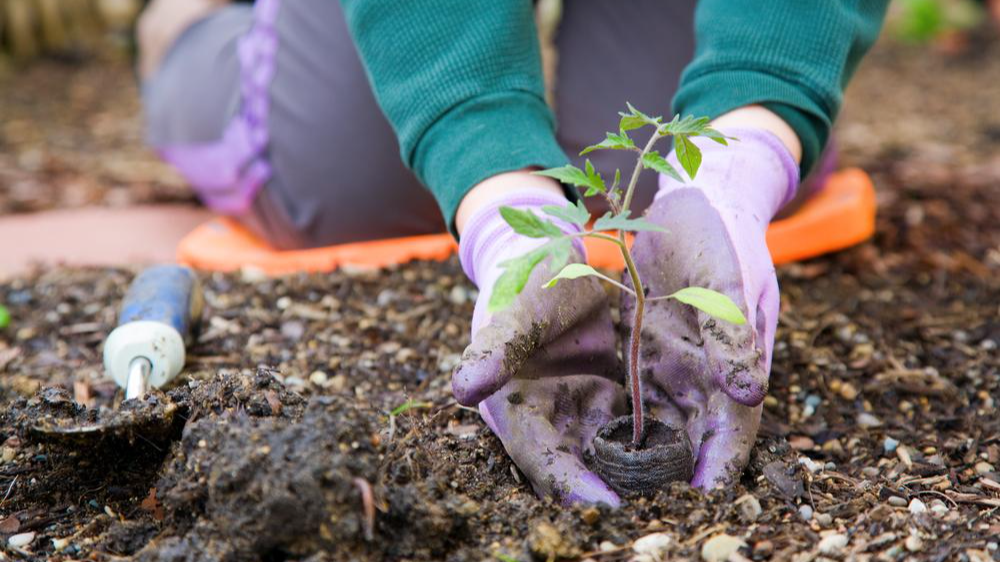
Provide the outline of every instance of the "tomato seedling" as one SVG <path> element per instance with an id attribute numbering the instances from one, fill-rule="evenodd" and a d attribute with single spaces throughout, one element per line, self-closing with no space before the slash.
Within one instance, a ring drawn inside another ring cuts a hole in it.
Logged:
<path id="1" fill-rule="evenodd" d="M 648 168 L 684 183 L 682 175 L 654 147 L 662 138 L 673 137 L 677 161 L 690 178 L 694 180 L 702 161 L 701 150 L 689 139 L 703 136 L 725 146 L 732 139 L 709 126 L 709 118 L 675 117 L 669 122 L 644 114 L 627 103 L 628 111 L 620 114 L 619 133 L 607 133 L 605 140 L 582 150 L 581 155 L 597 150 L 627 150 L 637 153 L 637 160 L 627 186 L 622 190 L 620 169 L 616 171 L 610 187 L 588 159 L 583 170 L 571 165 L 534 172 L 583 189 L 583 197 L 604 196 L 611 210 L 588 226 L 591 216 L 581 200 L 564 207 L 548 206 L 541 208 L 546 215 L 581 227 L 583 231 L 568 235 L 548 218 L 540 217 L 532 212 L 509 207 L 501 207 L 499 212 L 516 233 L 533 238 L 549 238 L 548 242 L 532 252 L 500 264 L 504 271 L 495 283 L 489 306 L 490 312 L 497 312 L 509 306 L 523 289 L 534 267 L 549 258 L 551 271 L 560 271 L 543 286 L 552 287 L 561 280 L 593 276 L 612 284 L 636 299 L 628 353 L 628 373 L 633 409 L 633 445 L 639 448 L 643 438 L 644 417 L 639 366 L 642 322 L 647 302 L 672 299 L 694 307 L 716 318 L 736 324 L 743 324 L 747 321 L 738 306 L 726 295 L 704 287 L 686 287 L 668 295 L 648 297 L 627 242 L 626 233 L 646 231 L 669 235 L 667 230 L 642 218 L 631 218 L 631 204 L 640 173 Z M 620 250 L 631 287 L 617 281 L 582 263 L 568 263 L 573 238 L 590 237 L 614 243 Z M 637 145 L 628 132 L 652 126 L 654 131 L 644 146 Z"/>

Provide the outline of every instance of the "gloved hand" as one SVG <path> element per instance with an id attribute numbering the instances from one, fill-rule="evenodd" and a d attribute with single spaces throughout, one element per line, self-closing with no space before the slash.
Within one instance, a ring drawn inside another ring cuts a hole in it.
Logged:
<path id="1" fill-rule="evenodd" d="M 727 294 L 741 309 L 749 322 L 739 327 L 716 319 L 672 299 L 648 302 L 643 327 L 643 348 L 640 367 L 647 413 L 672 426 L 687 428 L 696 460 L 693 485 L 708 488 L 727 481 L 743 470 L 755 440 L 768 383 L 779 302 L 777 279 L 764 236 L 770 220 L 797 192 L 799 169 L 789 152 L 777 137 L 759 129 L 729 129 L 721 132 L 736 139 L 727 148 L 705 138 L 691 139 L 702 149 L 703 161 L 695 180 L 686 185 L 661 174 L 659 190 L 646 218 L 668 230 L 669 234 L 646 232 L 637 235 L 633 248 L 634 259 L 650 297 L 665 296 L 690 285 L 709 288 Z M 623 294 L 622 321 L 631 325 L 635 299 Z M 670 156 L 674 167 L 680 171 L 676 156 Z"/>
<path id="2" fill-rule="evenodd" d="M 550 271 L 547 260 L 538 265 L 512 307 L 491 316 L 487 309 L 494 284 L 503 271 L 498 265 L 508 259 L 520 257 L 548 241 L 517 235 L 498 213 L 500 205 L 531 210 L 542 218 L 542 205 L 566 206 L 566 199 L 546 193 L 522 192 L 509 195 L 474 214 L 461 236 L 460 257 L 466 273 L 480 289 L 472 324 L 472 340 L 452 378 L 454 395 L 462 405 L 479 405 L 480 413 L 539 495 L 552 495 L 564 503 L 585 502 L 619 505 L 619 497 L 596 475 L 585 467 L 581 454 L 591 448 L 596 431 L 609 420 L 625 412 L 624 394 L 620 380 L 613 325 L 604 290 L 594 278 L 542 288 L 558 271 Z M 571 261 L 584 262 L 583 244 L 574 244 Z M 579 232 L 577 227 L 555 220 L 565 233 Z"/>

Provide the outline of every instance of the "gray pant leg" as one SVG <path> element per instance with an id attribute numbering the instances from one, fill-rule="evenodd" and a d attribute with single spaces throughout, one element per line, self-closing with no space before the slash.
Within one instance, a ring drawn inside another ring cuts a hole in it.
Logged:
<path id="1" fill-rule="evenodd" d="M 267 155 L 274 174 L 259 193 L 249 213 L 236 218 L 277 249 L 296 249 L 367 240 L 443 232 L 447 230 L 434 198 L 402 163 L 393 131 L 377 105 L 348 31 L 338 2 L 331 0 L 286 0 L 281 3 L 276 24 L 278 35 L 276 71 L 270 86 Z M 240 106 L 240 67 L 236 45 L 253 23 L 252 6 L 234 5 L 222 9 L 190 26 L 175 42 L 157 74 L 143 86 L 150 142 L 156 147 L 217 141 Z"/>
<path id="2" fill-rule="evenodd" d="M 595 151 L 584 157 L 577 156 L 581 150 L 604 139 L 606 131 L 617 132 L 619 118 L 617 112 L 625 110 L 626 100 L 647 114 L 671 117 L 671 100 L 678 86 L 681 73 L 694 54 L 694 37 L 693 22 L 696 0 L 565 0 L 564 14 L 556 40 L 559 56 L 555 90 L 559 142 L 577 167 L 588 157 L 606 177 L 612 177 L 616 168 L 621 168 L 624 182 L 628 179 L 635 164 L 634 154 L 622 151 Z M 646 170 L 640 177 L 634 202 L 636 213 L 649 205 L 657 187 L 657 174 Z M 604 202 L 594 198 L 588 204 L 598 204 L 604 209 Z M 668 142 L 663 140 L 661 153 L 669 150 Z M 637 131 L 637 135 L 649 134 Z"/>
<path id="3" fill-rule="evenodd" d="M 285 211 L 305 246 L 318 246 L 356 241 L 444 232 L 446 227 L 434 198 L 402 163 L 395 135 L 376 102 L 343 17 L 339 3 L 332 0 L 284 0 L 277 21 L 279 37 L 276 72 L 271 89 L 270 144 L 269 153 L 275 174 L 264 194 Z"/>
<path id="4" fill-rule="evenodd" d="M 239 108 L 240 96 L 239 84 L 240 71 L 237 53 L 237 43 L 250 27 L 252 20 L 252 6 L 235 5 L 223 8 L 195 22 L 179 35 L 167 52 L 157 72 L 141 85 L 146 125 L 147 142 L 156 147 L 214 142 L 220 138 L 224 130 Z"/>

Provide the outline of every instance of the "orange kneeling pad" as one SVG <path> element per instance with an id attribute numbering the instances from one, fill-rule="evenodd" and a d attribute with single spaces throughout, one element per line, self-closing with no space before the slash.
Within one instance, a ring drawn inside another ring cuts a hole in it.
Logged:
<path id="1" fill-rule="evenodd" d="M 458 249 L 450 234 L 438 234 L 360 242 L 304 250 L 276 251 L 231 218 L 218 217 L 198 227 L 183 239 L 177 249 L 177 262 L 200 269 L 214 271 L 234 271 L 247 266 L 257 268 L 272 276 L 300 272 L 327 272 L 342 266 L 377 268 L 419 259 L 445 260 Z M 780 264 L 813 257 L 860 243 L 874 234 L 876 205 L 874 188 L 869 176 L 861 169 L 848 169 L 832 175 L 823 190 L 807 202 L 793 216 L 771 223 L 766 238 L 774 263 Z M 623 262 L 616 246 L 608 242 L 585 238 L 590 264 L 599 268 L 622 269 Z"/>

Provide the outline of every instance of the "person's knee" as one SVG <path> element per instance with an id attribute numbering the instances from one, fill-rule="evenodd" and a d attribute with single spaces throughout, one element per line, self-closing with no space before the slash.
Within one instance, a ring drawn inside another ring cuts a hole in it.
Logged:
<path id="1" fill-rule="evenodd" d="M 139 51 L 139 75 L 144 80 L 155 74 L 171 45 L 190 25 L 228 2 L 217 0 L 152 0 L 143 11 L 136 24 L 136 38 Z"/>

